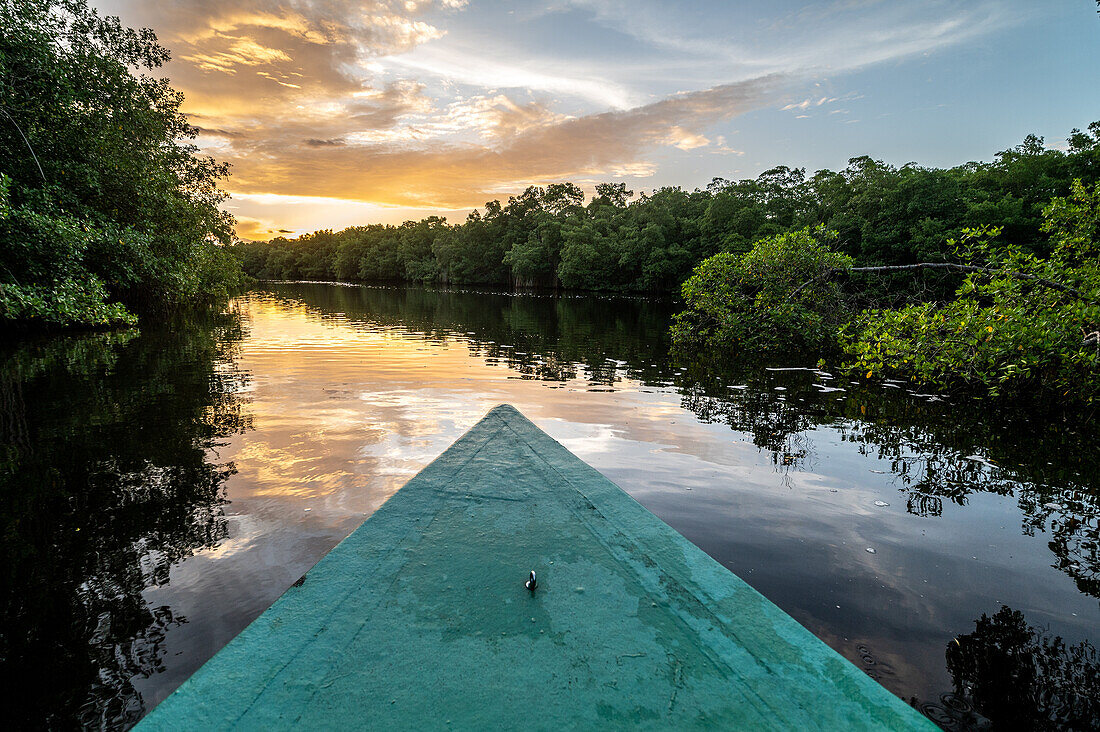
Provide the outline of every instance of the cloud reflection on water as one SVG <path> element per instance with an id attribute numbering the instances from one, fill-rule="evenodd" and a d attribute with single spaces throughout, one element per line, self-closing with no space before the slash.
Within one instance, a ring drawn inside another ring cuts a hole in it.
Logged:
<path id="1" fill-rule="evenodd" d="M 1071 637 L 1086 637 L 1098 620 L 1096 602 L 1078 591 L 1068 577 L 1051 567 L 1045 539 L 1020 531 L 1021 513 L 1015 499 L 982 489 L 991 476 L 989 465 L 954 460 L 929 434 L 913 428 L 894 453 L 874 440 L 867 423 L 817 416 L 794 381 L 784 393 L 753 384 L 734 401 L 696 410 L 704 396 L 686 387 L 682 369 L 669 362 L 660 313 L 645 321 L 643 305 L 576 304 L 582 314 L 559 320 L 561 303 L 491 296 L 281 285 L 243 301 L 250 334 L 240 350 L 239 366 L 253 375 L 249 397 L 255 429 L 235 438 L 224 455 L 239 465 L 228 486 L 231 553 L 215 550 L 176 565 L 166 595 L 206 632 L 205 645 L 218 647 L 423 467 L 499 402 L 513 403 L 533 421 L 896 693 L 935 700 L 949 685 L 942 648 L 982 613 L 1007 604 L 1027 610 L 1030 621 L 1055 625 Z M 939 461 L 969 487 L 962 501 L 941 500 L 935 513 L 912 512 L 911 486 L 927 479 L 910 471 L 922 459 Z M 817 399 L 862 399 L 847 392 L 818 394 Z M 581 336 L 564 330 L 569 322 L 583 323 Z M 798 379 L 801 375 L 780 373 L 767 378 Z"/>

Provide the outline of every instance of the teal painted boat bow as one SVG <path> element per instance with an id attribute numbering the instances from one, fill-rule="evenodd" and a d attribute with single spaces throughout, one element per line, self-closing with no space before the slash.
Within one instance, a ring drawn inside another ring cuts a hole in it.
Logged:
<path id="1" fill-rule="evenodd" d="M 935 729 L 929 721 L 873 681 L 735 575 L 729 572 L 506 404 L 496 408 L 412 480 L 139 724 L 142 730 L 326 728 L 419 729 L 600 729 L 610 728 L 839 729 Z M 524 588 L 532 569 L 538 575 L 535 591 Z"/>

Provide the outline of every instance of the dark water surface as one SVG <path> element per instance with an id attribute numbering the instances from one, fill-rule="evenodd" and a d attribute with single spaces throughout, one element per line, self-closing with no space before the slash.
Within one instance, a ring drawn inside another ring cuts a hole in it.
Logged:
<path id="1" fill-rule="evenodd" d="M 3 581 L 0 590 L 0 684 L 16 700 L 4 710 L 20 727 L 128 727 L 173 690 L 405 482 L 497 403 L 508 402 L 887 687 L 947 728 L 1093 728 L 1100 725 L 1100 662 L 1090 642 L 1100 638 L 1100 441 L 1095 428 L 1068 418 L 1054 423 L 912 393 L 902 384 L 868 387 L 823 372 L 746 366 L 734 374 L 672 358 L 666 337 L 672 304 L 647 300 L 518 296 L 306 284 L 271 285 L 238 301 L 231 315 L 210 320 L 182 320 L 132 333 L 55 336 L 0 346 L 0 473 Z"/>

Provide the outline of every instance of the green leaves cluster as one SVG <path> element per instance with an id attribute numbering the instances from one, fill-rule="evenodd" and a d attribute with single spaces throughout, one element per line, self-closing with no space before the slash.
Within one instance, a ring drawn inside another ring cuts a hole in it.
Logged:
<path id="1" fill-rule="evenodd" d="M 207 302 L 222 297 L 239 282 L 239 264 L 222 249 L 232 236 L 233 219 L 218 209 L 225 196 L 216 186 L 228 173 L 227 166 L 197 155 L 190 141 L 197 133 L 178 110 L 183 97 L 165 80 L 146 75 L 169 58 L 151 31 L 124 28 L 117 18 L 102 18 L 82 0 L 0 0 L 0 294 L 0 324 L 91 325 L 133 322 L 132 311 L 164 309 Z"/>
<path id="2" fill-rule="evenodd" d="M 760 240 L 746 255 L 723 253 L 705 260 L 684 284 L 681 290 L 687 309 L 677 317 L 673 329 L 673 340 L 681 346 L 699 344 L 712 347 L 759 352 L 764 349 L 776 348 L 785 351 L 824 350 L 835 344 L 837 330 L 850 315 L 848 298 L 831 276 L 834 271 L 851 268 L 852 258 L 829 249 L 829 242 L 835 241 L 835 234 L 819 228 L 786 233 Z"/>
<path id="3" fill-rule="evenodd" d="M 867 311 L 843 331 L 842 340 L 851 368 L 870 377 L 876 374 L 894 375 L 944 388 L 978 386 L 994 396 L 1034 391 L 1053 392 L 1076 401 L 1090 402 L 1100 394 L 1100 350 L 1097 343 L 1100 320 L 1100 183 L 1088 189 L 1078 181 L 1073 184 L 1071 196 L 1055 198 L 1045 209 L 1044 230 L 1051 234 L 1052 254 L 1042 258 L 1013 245 L 996 243 L 999 229 L 983 228 L 968 231 L 956 248 L 963 262 L 984 267 L 989 271 L 969 273 L 951 301 L 943 304 L 924 303 L 897 309 Z"/>
<path id="4" fill-rule="evenodd" d="M 680 346 L 760 353 L 775 349 L 812 351 L 827 356 L 839 349 L 843 368 L 866 378 L 892 376 L 943 389 L 979 389 L 994 397 L 1055 393 L 1061 400 L 1091 403 L 1100 393 L 1100 182 L 1089 187 L 1076 180 L 1069 196 L 1054 198 L 1045 208 L 1043 230 L 1052 236 L 1046 257 L 1001 240 L 1002 228 L 984 226 L 963 230 L 961 238 L 948 241 L 956 265 L 967 272 L 952 298 L 915 303 L 896 308 L 879 307 L 859 310 L 853 275 L 881 271 L 855 267 L 851 258 L 830 249 L 826 242 L 836 240 L 822 231 L 805 230 L 760 240 L 747 255 L 721 254 L 702 262 L 682 290 L 687 309 L 677 317 L 672 336 Z"/>
<path id="5" fill-rule="evenodd" d="M 101 281 L 92 275 L 84 279 L 64 279 L 52 286 L 0 284 L 0 319 L 16 322 L 31 322 L 55 326 L 70 326 L 76 324 L 90 326 L 136 325 L 138 319 L 120 303 L 108 302 L 109 294 Z"/>

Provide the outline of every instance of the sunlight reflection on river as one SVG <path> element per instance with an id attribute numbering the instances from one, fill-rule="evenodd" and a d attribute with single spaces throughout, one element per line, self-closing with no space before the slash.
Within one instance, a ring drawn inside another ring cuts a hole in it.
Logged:
<path id="1" fill-rule="evenodd" d="M 169 583 L 144 592 L 150 606 L 168 605 L 189 621 L 168 634 L 166 671 L 137 683 L 148 709 L 164 697 L 408 480 L 496 404 L 509 403 L 901 697 L 936 700 L 953 686 L 944 666 L 944 649 L 954 636 L 971 631 L 976 618 L 1006 605 L 1024 611 L 1031 625 L 1050 626 L 1071 641 L 1094 636 L 1100 616 L 1096 599 L 1079 591 L 1069 577 L 1053 568 L 1046 536 L 1023 533 L 1016 498 L 977 491 L 961 506 L 945 500 L 938 515 L 913 515 L 897 471 L 863 442 L 849 440 L 843 420 L 813 425 L 796 433 L 797 459 L 787 460 L 754 444 L 754 436 L 686 409 L 683 390 L 671 384 L 677 369 L 665 362 L 664 332 L 632 334 L 642 350 L 600 369 L 549 361 L 562 355 L 523 342 L 499 343 L 462 327 L 408 323 L 364 310 L 351 317 L 317 300 L 287 284 L 240 301 L 247 331 L 235 365 L 250 375 L 244 394 L 253 429 L 231 438 L 218 450 L 217 461 L 234 461 L 239 472 L 228 480 L 228 539 L 173 566 Z"/>

